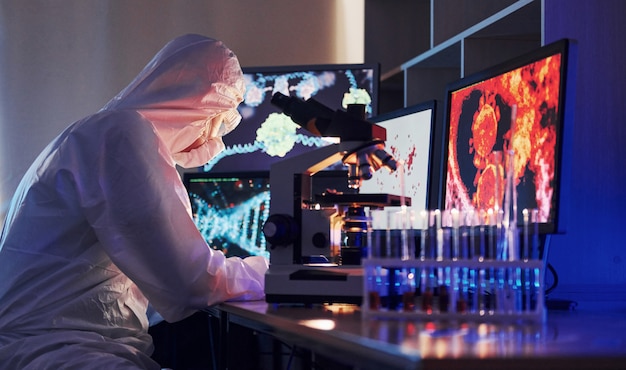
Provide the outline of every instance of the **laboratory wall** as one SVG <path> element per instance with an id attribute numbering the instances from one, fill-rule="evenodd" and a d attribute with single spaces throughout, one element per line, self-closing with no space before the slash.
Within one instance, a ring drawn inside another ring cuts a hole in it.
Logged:
<path id="1" fill-rule="evenodd" d="M 549 260 L 558 273 L 558 286 L 554 291 L 554 296 L 573 299 L 579 301 L 626 301 L 626 240 L 624 236 L 626 217 L 623 211 L 626 203 L 626 119 L 623 113 L 626 99 L 626 75 L 623 70 L 626 63 L 626 44 L 623 36 L 626 32 L 626 2 L 621 0 L 544 0 L 545 12 L 545 43 L 564 38 L 576 39 L 578 46 L 575 86 L 576 96 L 573 120 L 571 124 L 573 144 L 568 150 L 572 164 L 570 181 L 564 185 L 569 186 L 570 194 L 566 212 L 566 233 L 552 237 Z"/>
<path id="2" fill-rule="evenodd" d="M 73 0 L 3 0 L 0 4 L 0 223 L 4 218 L 12 195 L 21 177 L 36 156 L 52 138 L 73 121 L 98 110 L 128 83 L 166 42 L 181 34 L 197 33 L 223 40 L 238 56 L 243 66 L 283 65 L 363 62 L 363 0 L 329 0 L 307 1 L 277 0 L 252 1 L 242 0 L 103 0 L 95 1 Z"/>

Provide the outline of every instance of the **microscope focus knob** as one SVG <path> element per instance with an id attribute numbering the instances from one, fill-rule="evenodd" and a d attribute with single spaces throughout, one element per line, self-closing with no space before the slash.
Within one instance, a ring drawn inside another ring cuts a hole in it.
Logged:
<path id="1" fill-rule="evenodd" d="M 300 228 L 296 221 L 292 216 L 283 214 L 274 214 L 269 216 L 263 227 L 263 233 L 267 242 L 273 247 L 280 246 L 286 246 L 293 243 L 300 235 Z"/>
<path id="2" fill-rule="evenodd" d="M 329 243 L 328 237 L 327 237 L 325 233 L 319 232 L 318 232 L 313 235 L 311 240 L 314 247 L 319 248 L 324 248 L 328 247 Z"/>

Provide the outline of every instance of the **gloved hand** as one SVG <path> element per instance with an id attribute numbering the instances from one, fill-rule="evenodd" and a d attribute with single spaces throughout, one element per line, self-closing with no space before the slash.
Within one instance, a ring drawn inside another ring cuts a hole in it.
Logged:
<path id="1" fill-rule="evenodd" d="M 249 256 L 242 260 L 242 262 L 248 265 L 252 269 L 251 274 L 258 282 L 260 287 L 259 291 L 254 291 L 250 290 L 244 294 L 238 297 L 228 300 L 231 301 L 237 301 L 260 300 L 264 299 L 265 295 L 264 290 L 265 274 L 269 267 L 269 261 L 265 257 L 259 256 Z"/>

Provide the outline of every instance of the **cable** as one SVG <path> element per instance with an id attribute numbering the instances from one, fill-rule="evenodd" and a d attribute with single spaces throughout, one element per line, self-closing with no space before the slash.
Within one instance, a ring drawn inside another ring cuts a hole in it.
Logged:
<path id="1" fill-rule="evenodd" d="M 558 275 L 555 268 L 549 263 L 546 264 L 547 271 L 550 271 L 553 277 L 553 281 L 550 287 L 545 288 L 545 294 L 546 296 L 552 292 L 558 285 Z"/>
<path id="2" fill-rule="evenodd" d="M 547 271 L 550 271 L 553 277 L 553 281 L 551 285 L 545 289 L 545 305 L 548 310 L 553 310 L 570 311 L 575 310 L 578 305 L 579 304 L 575 301 L 567 299 L 549 299 L 549 294 L 557 288 L 559 279 L 556 270 L 549 262 L 546 266 Z"/>

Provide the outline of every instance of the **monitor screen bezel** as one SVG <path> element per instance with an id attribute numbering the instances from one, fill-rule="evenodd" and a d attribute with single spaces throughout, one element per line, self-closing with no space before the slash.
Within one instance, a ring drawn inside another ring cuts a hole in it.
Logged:
<path id="1" fill-rule="evenodd" d="M 539 233 L 544 234 L 565 233 L 565 210 L 569 195 L 569 189 L 568 182 L 570 177 L 571 157 L 571 137 L 573 118 L 575 70 L 574 66 L 576 45 L 571 39 L 561 39 L 515 58 L 449 83 L 446 87 L 445 103 L 442 124 L 443 132 L 441 144 L 441 159 L 439 175 L 439 193 L 437 199 L 437 209 L 445 209 L 448 161 L 448 150 L 452 101 L 451 97 L 454 92 L 514 70 L 553 55 L 562 54 L 560 76 L 561 88 L 558 106 L 559 121 L 557 125 L 557 137 L 554 182 L 556 197 L 553 202 L 554 210 L 554 218 L 548 222 L 539 224 Z M 518 217 L 518 224 L 522 225 L 522 220 Z"/>

